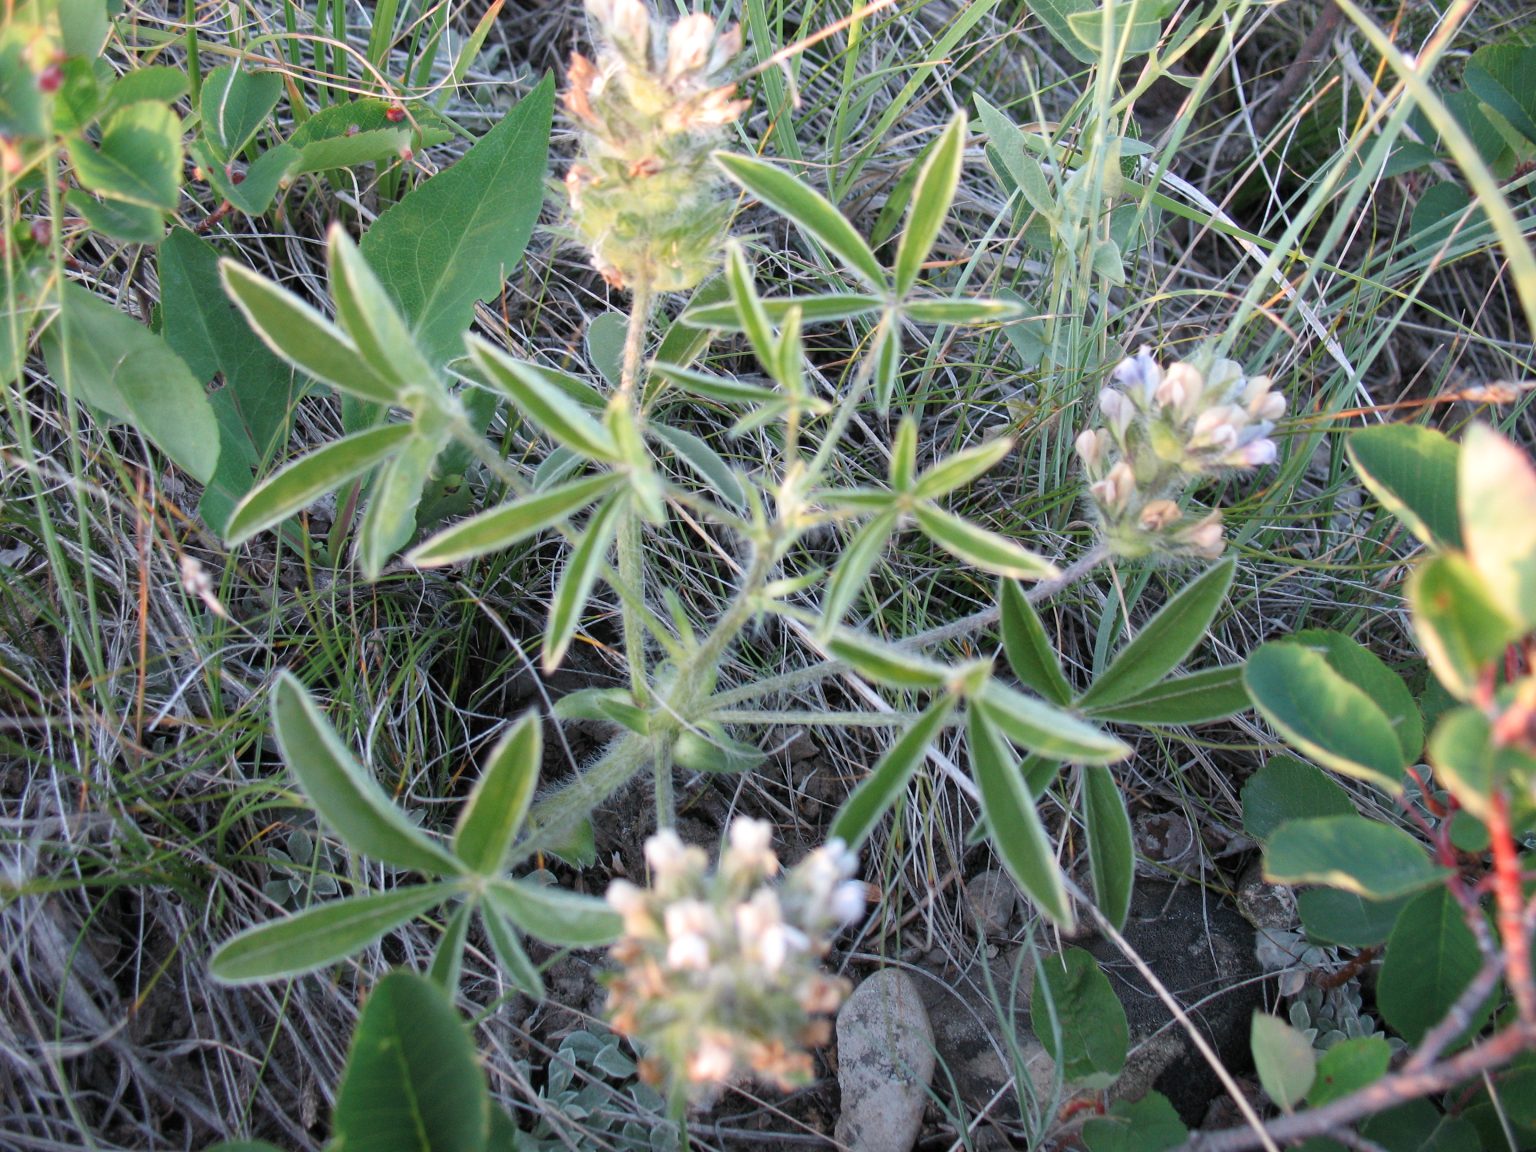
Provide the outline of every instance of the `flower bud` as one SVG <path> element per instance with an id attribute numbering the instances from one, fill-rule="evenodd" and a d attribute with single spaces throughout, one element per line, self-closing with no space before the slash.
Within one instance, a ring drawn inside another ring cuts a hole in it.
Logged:
<path id="1" fill-rule="evenodd" d="M 1151 532 L 1161 531 L 1181 518 L 1183 512 L 1174 501 L 1167 499 L 1157 499 L 1144 506 L 1139 515 L 1139 523 L 1144 530 Z"/>

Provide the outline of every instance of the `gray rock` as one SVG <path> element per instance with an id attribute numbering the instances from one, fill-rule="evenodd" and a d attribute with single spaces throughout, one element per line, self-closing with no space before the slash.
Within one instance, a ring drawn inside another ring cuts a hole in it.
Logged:
<path id="1" fill-rule="evenodd" d="M 922 1000 L 911 977 L 899 969 L 886 968 L 862 982 L 841 1009 L 837 1018 L 838 1072 L 842 1109 L 836 1125 L 835 1138 L 854 1152 L 906 1152 L 916 1144 L 935 1066 L 934 1034 Z"/>

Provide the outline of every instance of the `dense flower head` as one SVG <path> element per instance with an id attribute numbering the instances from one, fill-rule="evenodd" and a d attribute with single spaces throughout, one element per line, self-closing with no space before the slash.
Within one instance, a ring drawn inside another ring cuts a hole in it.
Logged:
<path id="1" fill-rule="evenodd" d="M 1191 363 L 1177 362 L 1164 369 L 1145 347 L 1115 367 L 1110 384 L 1098 394 L 1097 405 L 1103 426 L 1080 433 L 1075 445 L 1087 477 L 1090 497 L 1110 548 L 1119 555 L 1133 557 L 1155 553 L 1218 556 L 1224 547 L 1219 515 L 1187 516 L 1178 501 L 1184 490 L 1198 477 L 1268 465 L 1276 460 L 1276 446 L 1270 435 L 1285 410 L 1285 398 L 1274 390 L 1269 376 L 1248 377 L 1234 360 L 1217 359 L 1204 370 Z"/>
<path id="2" fill-rule="evenodd" d="M 722 142 L 723 131 L 748 105 L 738 98 L 731 68 L 742 46 L 738 27 L 721 28 L 707 15 L 691 13 L 668 26 L 653 17 L 643 0 L 586 0 L 596 39 L 596 61 L 573 52 L 563 105 L 577 128 L 580 153 L 566 175 L 572 222 L 600 272 L 617 288 L 641 282 L 654 291 L 681 291 L 697 285 L 717 264 L 729 208 L 722 198 L 709 155 Z"/>
<path id="3" fill-rule="evenodd" d="M 635 1038 L 645 1050 L 642 1075 L 697 1103 L 706 1101 L 720 1086 L 749 1076 L 787 1088 L 809 1080 L 812 1066 L 808 1050 L 829 1040 L 828 1014 L 834 1012 L 848 991 L 847 982 L 823 974 L 819 962 L 832 935 L 864 913 L 864 885 L 853 879 L 857 858 L 836 840 L 816 850 L 782 874 L 768 823 L 742 818 L 732 823 L 717 869 L 711 872 L 703 850 L 685 845 L 671 829 L 651 837 L 645 848 L 652 881 L 647 889 L 619 879 L 610 886 L 606 900 L 623 918 L 624 934 L 610 953 L 621 969 L 609 979 L 609 1012 L 615 1030 Z"/>

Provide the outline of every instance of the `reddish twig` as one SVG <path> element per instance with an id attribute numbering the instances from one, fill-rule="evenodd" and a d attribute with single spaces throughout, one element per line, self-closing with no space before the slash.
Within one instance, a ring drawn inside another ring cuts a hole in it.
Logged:
<path id="1" fill-rule="evenodd" d="M 1501 790 L 1491 796 L 1486 822 L 1492 849 L 1496 918 L 1504 951 L 1507 980 L 1516 1003 L 1521 1023 L 1528 1029 L 1536 1029 L 1536 984 L 1533 984 L 1529 941 L 1524 922 L 1524 899 L 1521 887 L 1519 858 L 1509 821 L 1508 798 Z"/>
<path id="2" fill-rule="evenodd" d="M 1289 1143 L 1334 1133 L 1362 1119 L 1421 1097 L 1443 1092 L 1467 1080 L 1504 1065 L 1528 1047 L 1536 1047 L 1536 1028 L 1522 1022 L 1502 1031 L 1482 1045 L 1463 1051 L 1448 1059 L 1411 1073 L 1405 1069 L 1320 1108 L 1271 1120 L 1259 1131 L 1247 1127 L 1191 1136 L 1176 1152 L 1241 1152 L 1261 1146 L 1266 1139 L 1275 1143 Z"/>

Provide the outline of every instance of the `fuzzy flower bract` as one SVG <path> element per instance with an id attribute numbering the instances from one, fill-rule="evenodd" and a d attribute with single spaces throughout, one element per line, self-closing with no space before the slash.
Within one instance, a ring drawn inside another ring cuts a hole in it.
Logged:
<path id="1" fill-rule="evenodd" d="M 710 156 L 723 141 L 723 132 L 749 105 L 737 97 L 732 65 L 742 46 L 738 27 L 720 28 L 709 15 L 690 14 L 669 25 L 653 18 L 642 0 L 586 0 L 596 39 L 596 60 L 573 52 L 564 104 L 577 130 L 579 154 L 565 176 L 571 221 L 600 273 L 616 288 L 643 285 L 649 291 L 684 291 L 702 281 L 718 263 L 730 210 Z"/>
<path id="2" fill-rule="evenodd" d="M 610 886 L 606 900 L 622 916 L 625 933 L 610 953 L 620 969 L 609 978 L 609 1015 L 615 1030 L 638 1041 L 645 1053 L 640 1070 L 649 1083 L 665 1085 L 673 1099 L 705 1103 L 725 1084 L 750 1077 L 786 1088 L 811 1079 L 811 1049 L 831 1038 L 828 1019 L 848 992 L 848 982 L 826 975 L 819 965 L 832 935 L 864 912 L 864 885 L 853 878 L 858 861 L 839 841 L 830 842 L 782 873 L 767 823 L 743 818 L 733 822 L 717 868 L 711 872 L 703 850 L 685 845 L 671 829 L 650 838 L 645 848 L 652 881 L 647 889 L 619 879 Z"/>

